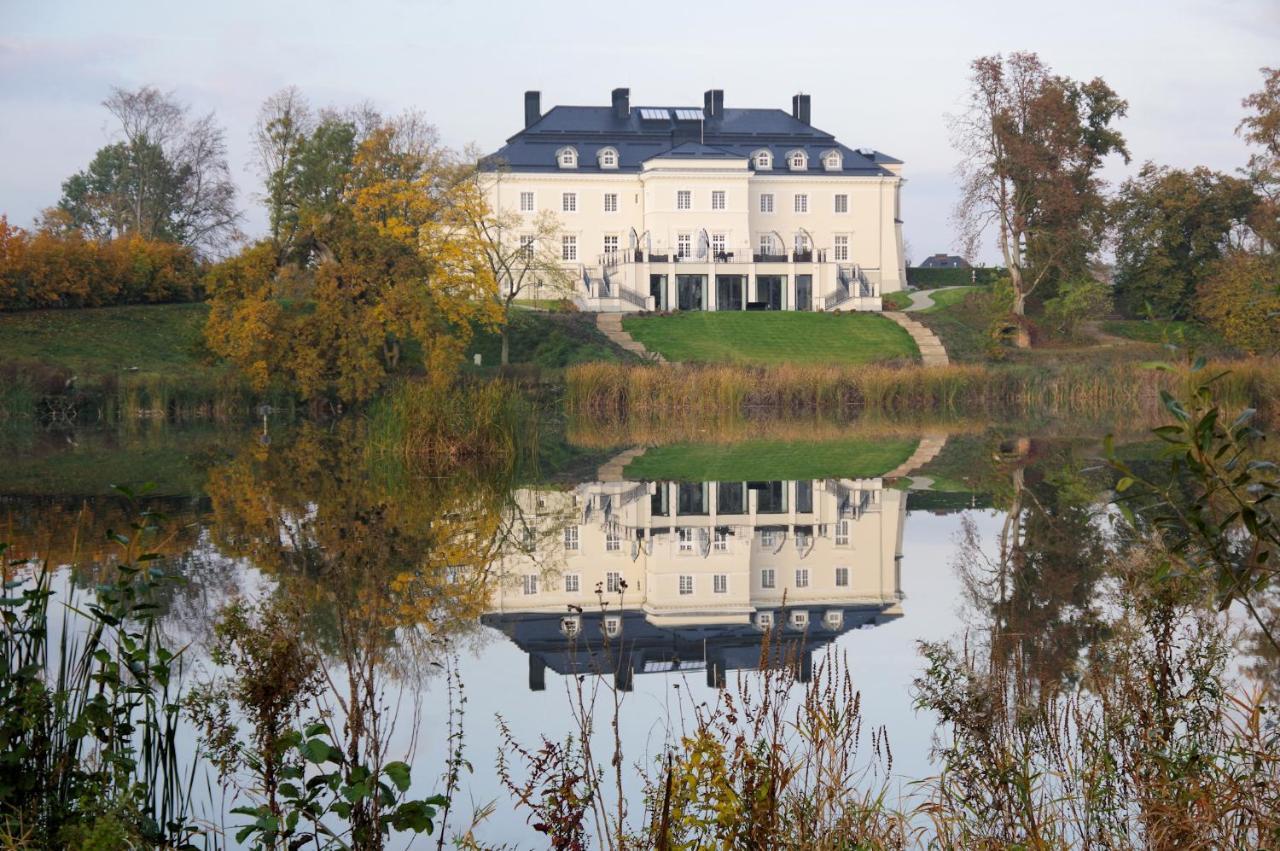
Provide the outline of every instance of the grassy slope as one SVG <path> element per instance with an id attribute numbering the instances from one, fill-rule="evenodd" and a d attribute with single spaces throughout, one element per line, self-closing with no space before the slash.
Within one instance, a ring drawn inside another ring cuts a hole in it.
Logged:
<path id="1" fill-rule="evenodd" d="M 637 340 L 671 360 L 684 362 L 793 363 L 866 363 L 896 359 L 915 359 L 918 355 L 913 342 L 904 330 L 884 317 L 864 313 L 842 314 L 780 311 L 776 312 L 688 312 L 665 316 L 627 317 L 623 327 Z"/>
<path id="2" fill-rule="evenodd" d="M 958 288 L 941 290 L 931 293 L 933 305 L 924 309 L 921 313 L 936 313 L 945 311 L 954 305 L 964 302 L 969 294 L 979 289 L 978 287 L 956 287 Z"/>
<path id="3" fill-rule="evenodd" d="M 1163 320 L 1111 320 L 1100 323 L 1100 327 L 1105 333 L 1131 340 L 1148 343 L 1160 344 L 1171 342 L 1182 345 L 1207 346 L 1218 348 L 1225 347 L 1223 341 L 1212 329 L 1194 322 Z"/>
<path id="4" fill-rule="evenodd" d="M 912 300 L 910 294 L 904 291 L 896 291 L 883 295 L 884 309 L 889 310 L 903 310 L 910 305 Z"/>
<path id="5" fill-rule="evenodd" d="M 533 363 L 544 368 L 560 368 L 589 361 L 628 362 L 636 360 L 634 356 L 611 343 L 596 327 L 593 315 L 575 312 L 551 313 L 517 308 L 513 311 L 510 335 L 510 359 L 512 364 Z M 468 354 L 481 353 L 484 367 L 497 366 L 500 362 L 500 336 L 495 333 L 481 333 L 476 336 L 468 350 Z"/>
<path id="6" fill-rule="evenodd" d="M 656 480 L 723 481 L 786 480 L 832 477 L 875 477 L 894 469 L 909 457 L 917 445 L 916 439 L 896 439 L 817 442 L 754 441 L 729 445 L 681 444 L 650 448 L 625 468 L 625 475 L 631 479 Z"/>
<path id="7" fill-rule="evenodd" d="M 136 367 L 139 374 L 178 376 L 217 371 L 205 363 L 202 330 L 208 311 L 207 304 L 190 304 L 140 305 L 99 308 L 0 313 L 0 360 L 36 361 L 53 366 L 64 367 L 82 375 L 111 375 Z"/>

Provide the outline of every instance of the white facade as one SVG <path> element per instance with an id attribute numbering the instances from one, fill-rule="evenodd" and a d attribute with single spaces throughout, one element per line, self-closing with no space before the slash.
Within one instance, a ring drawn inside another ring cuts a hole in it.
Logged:
<path id="1" fill-rule="evenodd" d="M 876 479 L 753 483 L 589 483 L 569 491 L 525 490 L 515 497 L 536 544 L 527 551 L 508 554 L 495 565 L 497 577 L 486 620 L 490 625 L 542 622 L 541 640 L 563 654 L 563 641 L 581 639 L 583 648 L 632 639 L 638 623 L 647 631 L 698 632 L 708 654 L 715 655 L 717 629 L 743 644 L 742 636 L 774 629 L 778 634 L 825 640 L 861 623 L 880 623 L 902 615 L 900 563 L 907 494 Z M 664 657 L 640 654 L 636 667 L 664 663 Z"/>
<path id="2" fill-rule="evenodd" d="M 901 163 L 871 151 L 851 152 L 824 135 L 801 137 L 806 144 L 792 147 L 780 135 L 752 150 L 748 136 L 725 134 L 726 143 L 667 140 L 637 132 L 638 141 L 611 146 L 607 129 L 594 144 L 572 141 L 535 150 L 539 158 L 505 167 L 499 158 L 490 176 L 489 202 L 494 209 L 532 224 L 538 215 L 554 214 L 559 230 L 541 250 L 554 252 L 574 281 L 574 298 L 583 309 L 624 311 L 693 309 L 880 310 L 880 295 L 905 288 L 900 212 Z M 520 157 L 536 145 L 538 123 L 513 139 Z M 845 156 L 865 157 L 866 168 L 846 167 Z M 630 127 L 629 116 L 618 116 L 618 126 Z M 742 113 L 777 113 L 769 110 L 738 110 Z M 791 153 L 802 158 L 793 167 Z"/>

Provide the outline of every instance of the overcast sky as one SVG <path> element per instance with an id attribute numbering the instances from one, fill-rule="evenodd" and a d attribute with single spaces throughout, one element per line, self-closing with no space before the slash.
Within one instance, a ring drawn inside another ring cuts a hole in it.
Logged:
<path id="1" fill-rule="evenodd" d="M 1118 180 L 1144 160 L 1234 171 L 1248 156 L 1235 134 L 1244 95 L 1261 87 L 1260 66 L 1280 64 L 1280 0 L 1009 2 L 854 2 L 830 0 L 818 4 L 677 2 L 425 2 L 415 0 L 279 3 L 268 0 L 65 2 L 61 0 L 0 0 L 0 211 L 22 226 L 59 198 L 61 180 L 85 165 L 110 136 L 101 102 L 112 86 L 157 85 L 201 112 L 214 110 L 225 128 L 250 234 L 262 233 L 264 219 L 254 196 L 258 180 L 250 162 L 249 130 L 261 100 L 284 85 L 298 85 L 318 106 L 370 101 L 386 112 L 419 108 L 437 125 L 446 143 L 494 149 L 522 126 L 522 91 L 540 88 L 544 110 L 555 104 L 607 104 L 612 87 L 630 86 L 633 104 L 700 104 L 704 89 L 723 88 L 727 107 L 787 107 L 797 90 L 812 94 L 813 123 L 852 147 L 874 147 L 905 161 L 904 221 L 913 259 L 953 248 L 954 154 L 947 138 L 945 115 L 961 107 L 969 60 L 987 53 L 1034 49 L 1058 72 L 1077 78 L 1102 76 L 1131 106 L 1121 126 L 1136 162 L 1109 166 L 1110 177 Z"/>

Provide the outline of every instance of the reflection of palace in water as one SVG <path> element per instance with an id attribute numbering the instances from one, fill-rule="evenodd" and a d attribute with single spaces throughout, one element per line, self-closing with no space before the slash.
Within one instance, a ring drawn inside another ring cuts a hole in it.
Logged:
<path id="1" fill-rule="evenodd" d="M 571 490 L 523 490 L 515 498 L 528 532 L 525 547 L 494 565 L 501 575 L 483 623 L 502 631 L 530 656 L 529 688 L 542 690 L 547 667 L 558 673 L 613 673 L 620 687 L 630 689 L 632 673 L 705 669 L 708 684 L 723 685 L 726 670 L 758 667 L 762 662 L 762 636 L 769 630 L 769 665 L 793 658 L 807 680 L 811 653 L 848 630 L 880 624 L 902 616 L 899 566 L 907 494 L 884 486 L 880 479 L 828 479 L 802 481 L 662 483 L 623 482 L 582 484 Z"/>

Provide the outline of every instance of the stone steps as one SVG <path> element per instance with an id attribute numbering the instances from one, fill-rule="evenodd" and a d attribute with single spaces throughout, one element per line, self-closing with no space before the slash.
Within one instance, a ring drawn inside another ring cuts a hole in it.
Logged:
<path id="1" fill-rule="evenodd" d="M 665 358 L 657 353 L 651 352 L 642 344 L 634 339 L 622 328 L 622 313 L 597 313 L 596 318 L 597 328 L 612 342 L 621 348 L 642 358 L 665 362 Z"/>
<path id="2" fill-rule="evenodd" d="M 597 475 L 597 480 L 601 482 L 620 482 L 624 480 L 624 471 L 626 466 L 646 451 L 646 447 L 636 447 L 624 451 L 613 457 L 598 468 Z"/>
<path id="3" fill-rule="evenodd" d="M 944 347 L 938 337 L 929 329 L 921 323 L 903 312 L 895 311 L 885 311 L 882 315 L 894 322 L 907 331 L 912 338 L 920 352 L 924 366 L 944 366 L 949 365 L 949 358 Z"/>

